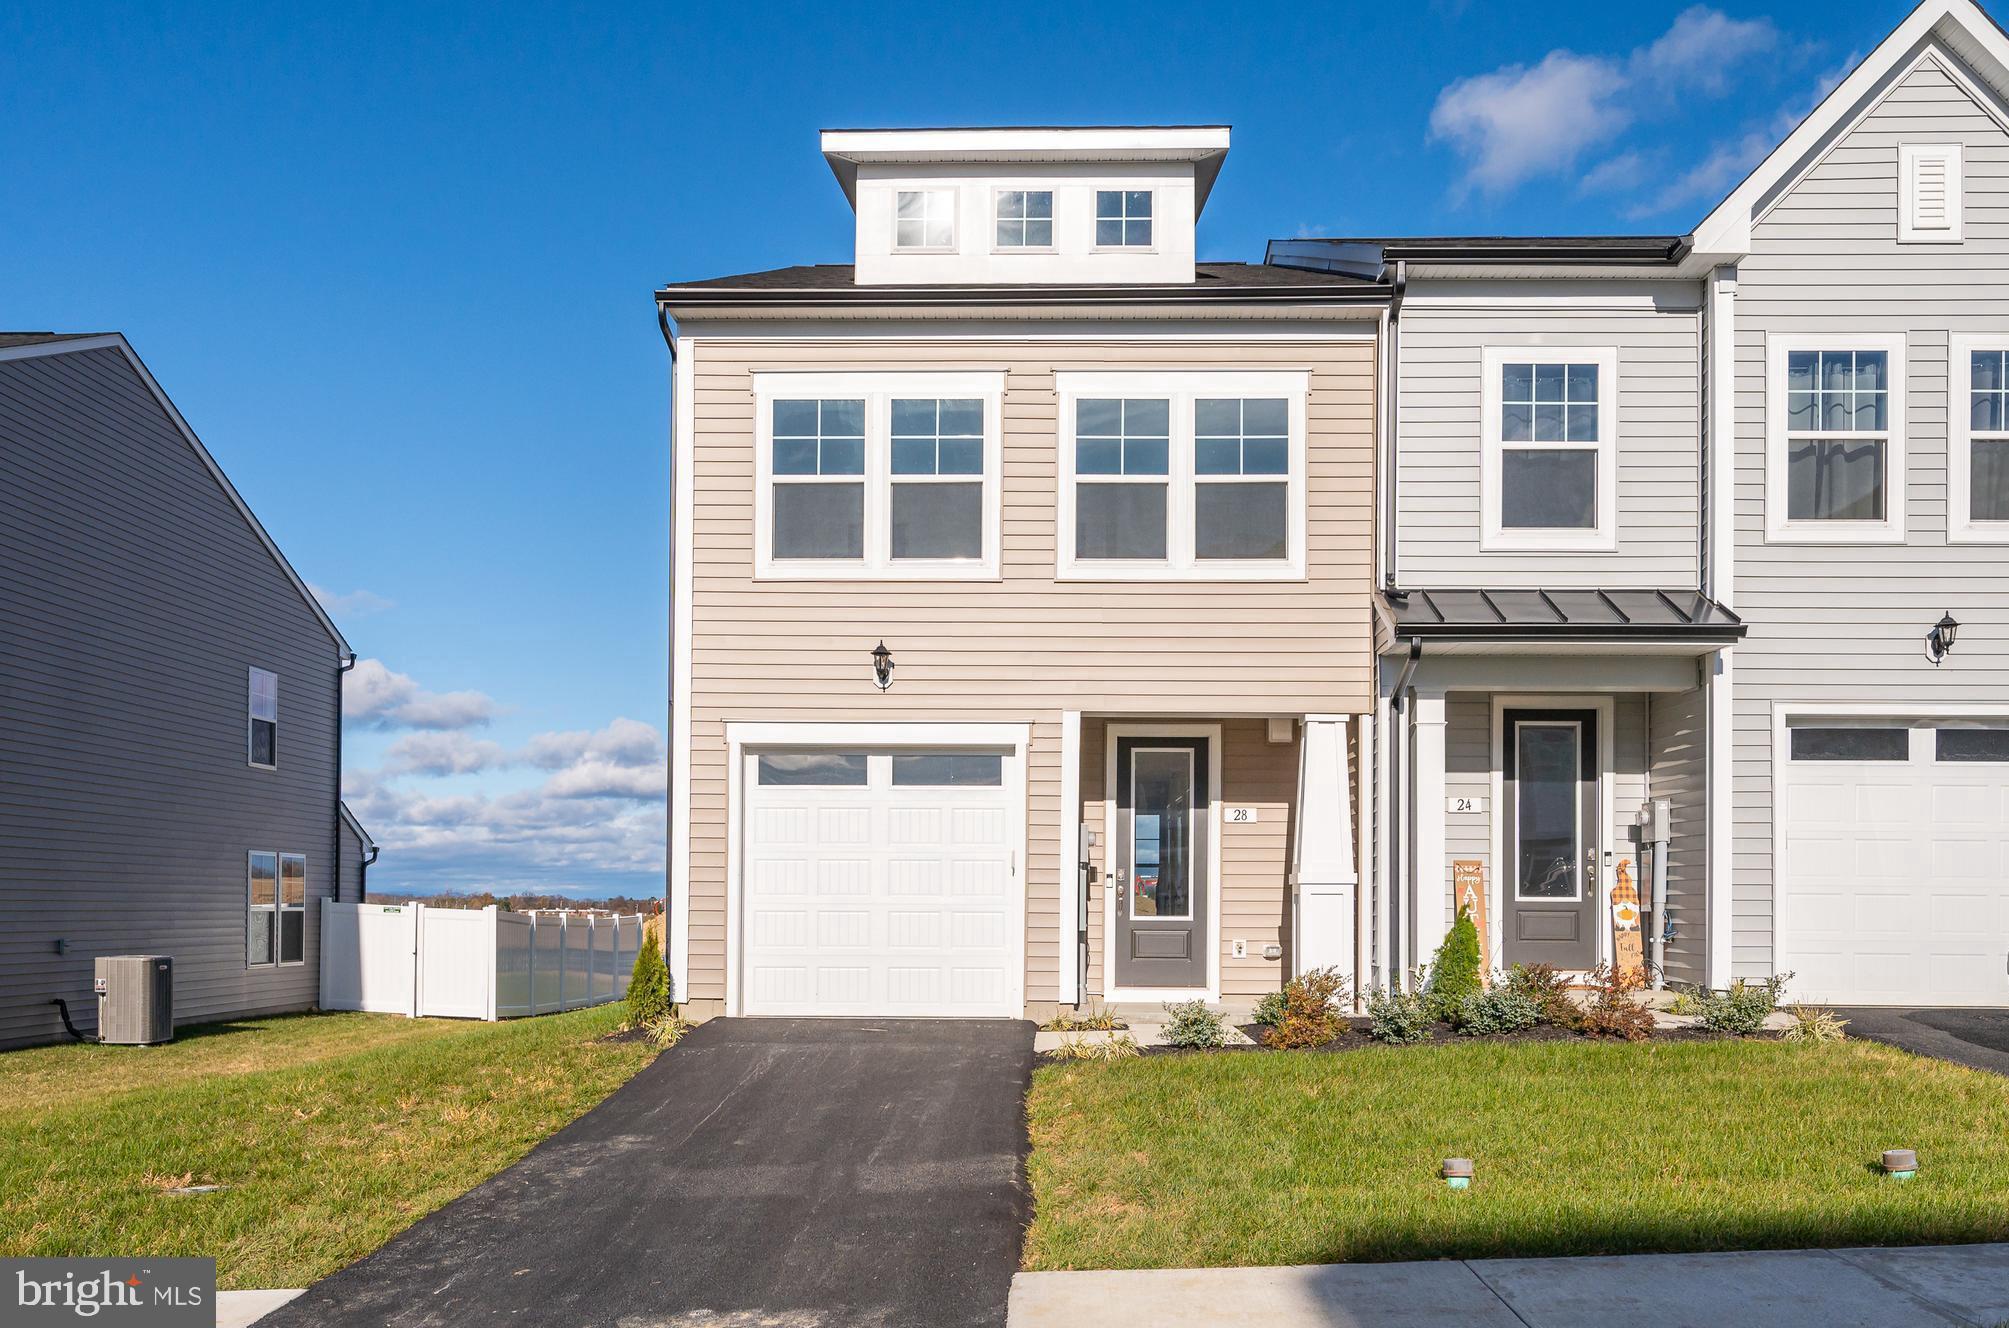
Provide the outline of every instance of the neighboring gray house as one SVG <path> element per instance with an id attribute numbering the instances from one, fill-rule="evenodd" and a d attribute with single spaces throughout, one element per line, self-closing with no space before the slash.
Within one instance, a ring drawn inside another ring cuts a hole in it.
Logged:
<path id="1" fill-rule="evenodd" d="M 1670 802 L 1666 905 L 1645 931 L 1673 930 L 1664 959 L 1668 979 L 1713 985 L 1793 971 L 1793 996 L 1842 1003 L 2009 1005 L 2009 38 L 1970 0 L 1926 0 L 1695 229 L 1684 236 L 1277 241 L 1271 263 L 1383 278 L 1396 288 L 1383 339 L 1392 415 L 1380 455 L 1382 609 L 1374 980 L 1387 981 L 1430 955 L 1451 918 L 1454 874 L 1483 881 L 1494 961 L 1544 958 L 1579 971 L 1611 955 L 1611 896 L 1621 863 L 1647 876 L 1636 812 L 1651 798 Z"/>
<path id="2" fill-rule="evenodd" d="M 318 899 L 360 897 L 369 838 L 339 804 L 341 678 L 354 653 L 121 335 L 0 334 L 0 928 L 0 1048 L 63 1037 L 56 997 L 87 1032 L 94 1027 L 93 960 L 101 954 L 160 953 L 175 958 L 175 1018 L 181 1023 L 311 1007 L 318 991 Z"/>

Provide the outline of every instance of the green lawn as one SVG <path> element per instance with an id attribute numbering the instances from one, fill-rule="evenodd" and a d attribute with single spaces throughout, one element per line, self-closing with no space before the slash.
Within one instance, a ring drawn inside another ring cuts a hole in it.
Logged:
<path id="1" fill-rule="evenodd" d="M 182 1030 L 176 1042 L 155 1049 L 70 1044 L 0 1054 L 0 1257 L 127 1254 L 215 1256 L 221 1288 L 303 1286 L 374 1249 L 400 1230 L 510 1163 L 624 1082 L 655 1054 L 647 1043 L 598 1041 L 620 1023 L 626 1008 L 616 1005 L 498 1024 L 363 1014 L 298 1015 Z M 186 1197 L 163 1194 L 185 1178 L 227 1185 L 221 1192 Z"/>
<path id="2" fill-rule="evenodd" d="M 1464 1043 L 1345 1052 L 1182 1055 L 1040 1068 L 1029 1104 L 1035 1213 L 1023 1260 L 1028 1269 L 1136 1268 L 2000 1240 L 2009 1236 L 2009 1080 L 1861 1042 L 1821 1045 L 1729 1041 L 1706 1043 Z M 1922 1170 L 1912 1182 L 1889 1181 L 1872 1168 L 1884 1147 L 1916 1147 Z M 1445 1156 L 1474 1158 L 1478 1180 L 1465 1193 L 1451 1192 L 1435 1174 Z"/>

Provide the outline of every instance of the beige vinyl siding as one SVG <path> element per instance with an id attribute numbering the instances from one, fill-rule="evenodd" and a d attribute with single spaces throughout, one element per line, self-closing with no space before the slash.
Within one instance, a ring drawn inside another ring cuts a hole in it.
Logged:
<path id="1" fill-rule="evenodd" d="M 1772 963 L 1772 709 L 1778 703 L 1956 704 L 2009 702 L 2009 671 L 2002 644 L 2009 631 L 2009 587 L 2003 548 L 1945 543 L 1949 332 L 2009 329 L 2009 134 L 1947 74 L 1953 58 L 1936 48 L 1753 225 L 1752 254 L 1740 264 L 1736 316 L 1736 609 L 1751 625 L 1736 653 L 1734 808 L 1735 843 L 1733 973 L 1747 978 L 1770 974 Z M 1818 546 L 1766 543 L 1765 485 L 1766 337 L 1791 333 L 1901 333 L 1907 338 L 1906 541 L 1902 546 Z M 1898 244 L 1899 145 L 1904 142 L 1959 142 L 1965 150 L 1965 242 L 1958 244 Z M 1959 651 L 1938 669 L 1923 657 L 1923 634 L 1948 609 L 1963 623 Z"/>
<path id="2" fill-rule="evenodd" d="M 1184 716 L 1362 712 L 1371 706 L 1370 628 L 1374 348 L 1371 340 L 1260 342 L 1124 339 L 1090 342 L 716 338 L 686 338 L 695 384 L 692 689 L 691 996 L 719 1001 L 725 993 L 726 827 L 725 723 L 732 721 L 1002 721 L 1031 723 L 1026 1001 L 1051 1002 L 1057 993 L 1059 889 L 1073 887 L 1073 847 L 1062 840 L 1058 797 L 1060 712 Z M 1270 583 L 1055 582 L 1056 372 L 1181 369 L 1308 370 L 1307 580 Z M 1002 576 L 994 581 L 755 581 L 753 577 L 754 427 L 751 374 L 785 371 L 1003 371 Z M 883 695 L 873 686 L 868 653 L 883 638 L 896 657 L 895 685 Z"/>
<path id="3" fill-rule="evenodd" d="M 1405 586 L 1499 586 L 1691 587 L 1699 584 L 1700 456 L 1700 289 L 1694 282 L 1546 282 L 1524 296 L 1528 305 L 1451 304 L 1460 285 L 1414 283 L 1403 313 L 1400 357 L 1397 552 L 1400 582 Z M 1618 348 L 1617 552 L 1481 551 L 1482 355 L 1487 346 Z M 1587 305 L 1619 299 L 1638 301 L 1638 308 L 1574 307 L 1572 295 Z"/>
<path id="4" fill-rule="evenodd" d="M 1707 945 L 1707 692 L 1699 688 L 1685 692 L 1652 694 L 1648 699 L 1649 796 L 1672 802 L 1672 833 L 1668 853 L 1666 899 L 1668 917 L 1674 922 L 1677 934 L 1665 952 L 1666 982 L 1699 985 L 1706 981 Z M 1650 878 L 1641 879 L 1642 902 L 1651 905 Z M 1648 917 L 1648 927 L 1658 933 L 1663 920 Z"/>

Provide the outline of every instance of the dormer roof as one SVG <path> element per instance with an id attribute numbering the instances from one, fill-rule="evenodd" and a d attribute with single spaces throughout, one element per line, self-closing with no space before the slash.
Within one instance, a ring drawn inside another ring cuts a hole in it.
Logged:
<path id="1" fill-rule="evenodd" d="M 826 129 L 821 132 L 822 153 L 855 210 L 858 166 L 951 163 L 1011 164 L 1026 163 L 1193 163 L 1196 216 L 1203 207 L 1229 147 L 1230 128 L 1224 125 L 1182 126 L 1063 126 L 951 127 L 900 129 Z"/>

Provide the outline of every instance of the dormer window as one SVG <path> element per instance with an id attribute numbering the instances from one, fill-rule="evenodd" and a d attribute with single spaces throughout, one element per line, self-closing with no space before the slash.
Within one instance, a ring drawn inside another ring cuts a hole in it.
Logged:
<path id="1" fill-rule="evenodd" d="M 941 252 L 953 251 L 955 244 L 955 191 L 947 189 L 897 190 L 895 216 L 895 248 L 900 251 Z"/>
<path id="2" fill-rule="evenodd" d="M 1150 248 L 1153 243 L 1153 193 L 1148 190 L 1097 190 L 1096 195 L 1095 246 L 1099 248 Z"/>
<path id="3" fill-rule="evenodd" d="M 996 194 L 995 247 L 1001 250 L 1020 249 L 1051 249 L 1053 245 L 1053 193 L 1049 190 L 1001 190 Z"/>

